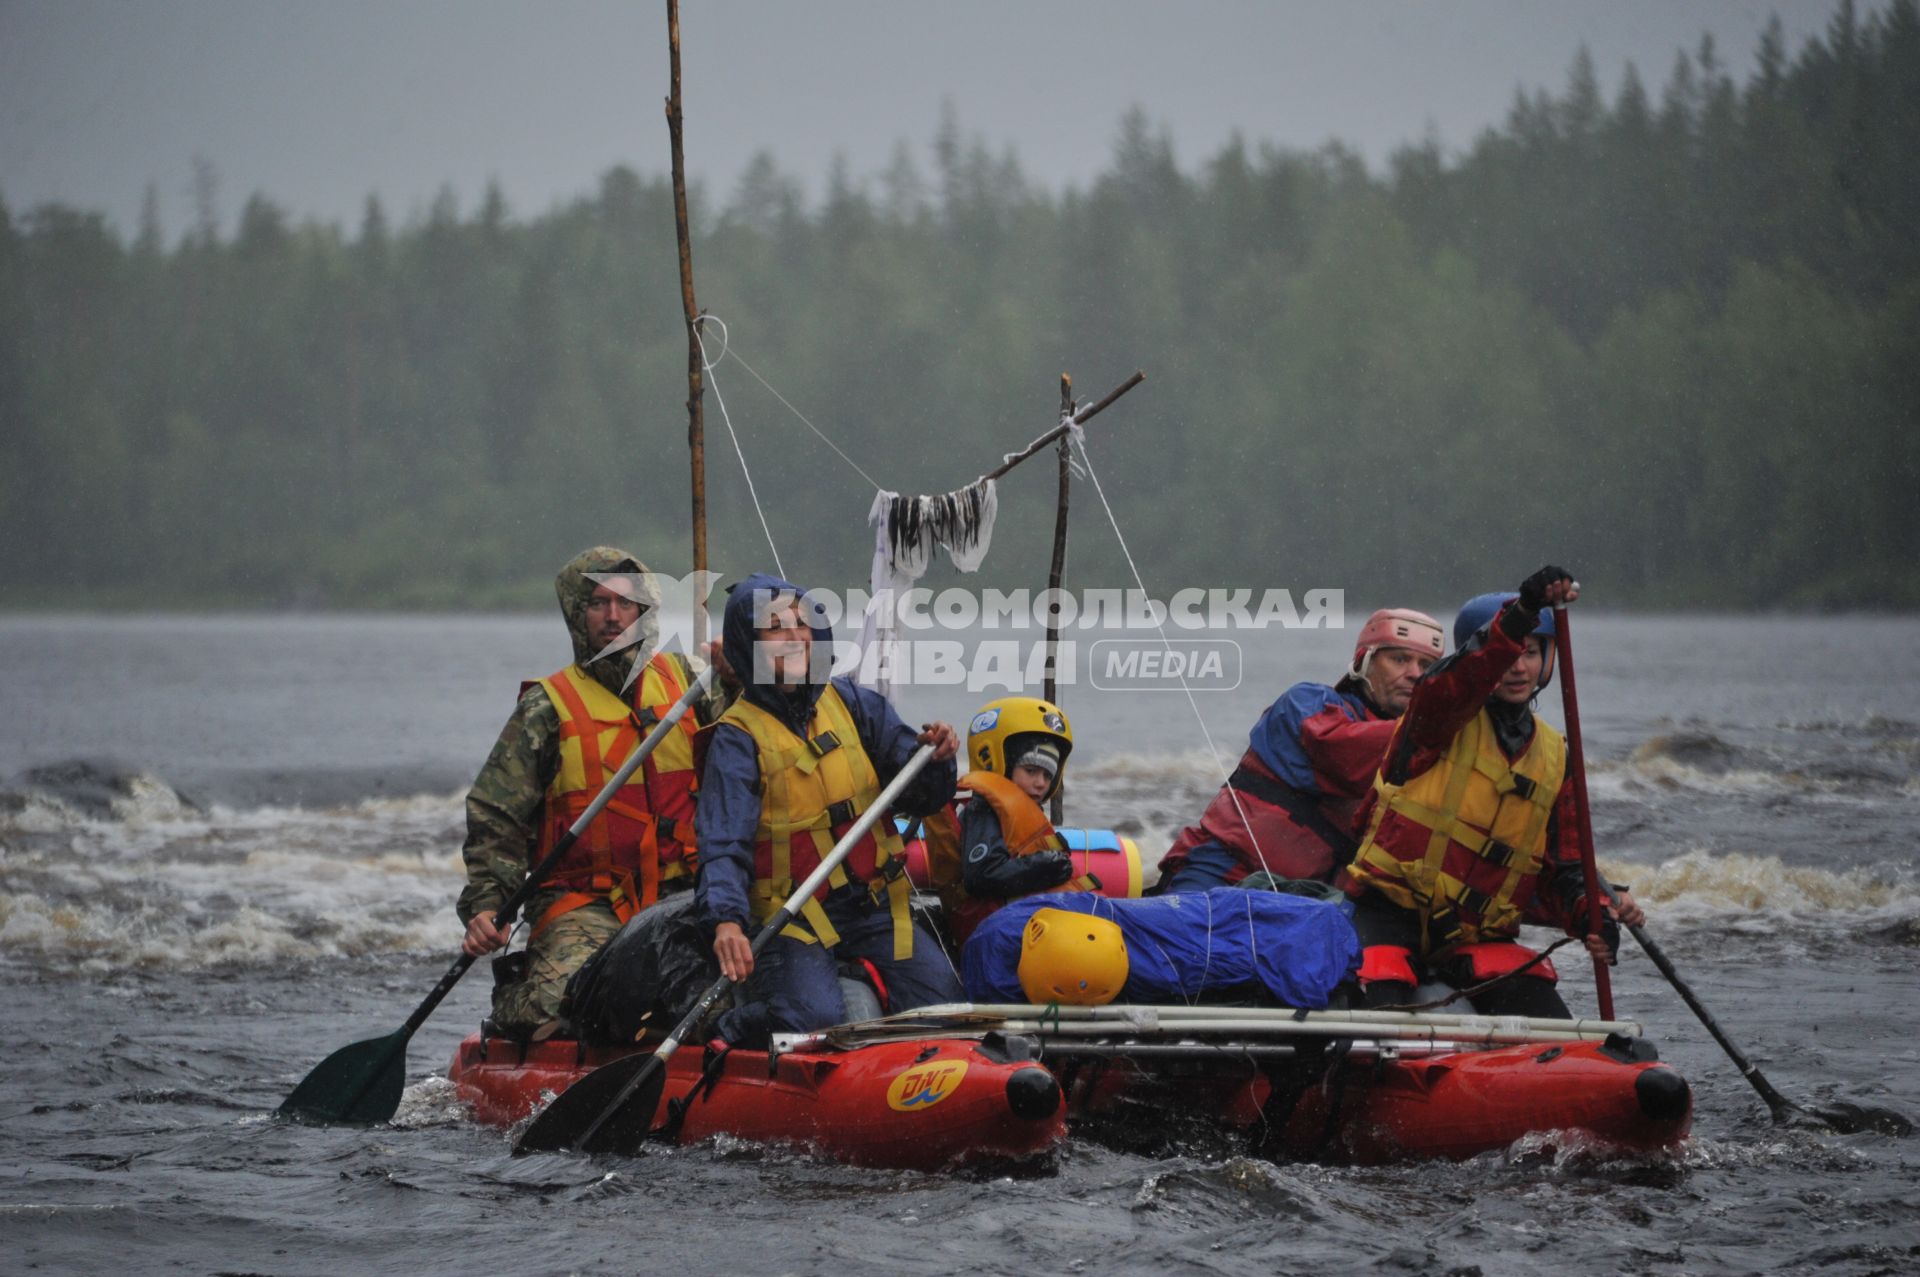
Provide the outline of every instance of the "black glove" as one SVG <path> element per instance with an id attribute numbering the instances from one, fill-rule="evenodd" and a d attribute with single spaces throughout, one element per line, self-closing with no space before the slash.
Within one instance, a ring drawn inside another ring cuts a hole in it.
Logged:
<path id="1" fill-rule="evenodd" d="M 1523 581 L 1519 588 L 1519 601 L 1524 608 L 1536 614 L 1548 607 L 1546 592 L 1555 583 L 1574 580 L 1572 574 L 1564 568 L 1550 565 L 1541 568 Z"/>
<path id="2" fill-rule="evenodd" d="M 1610 964 L 1617 964 L 1620 948 L 1621 931 L 1617 921 L 1610 916 L 1603 916 L 1599 934 L 1610 950 Z"/>
<path id="3" fill-rule="evenodd" d="M 1038 864 L 1049 865 L 1049 872 L 1053 875 L 1052 885 L 1064 884 L 1074 877 L 1074 867 L 1072 858 L 1068 853 L 1060 851 L 1046 851 L 1034 853 L 1031 859 Z"/>

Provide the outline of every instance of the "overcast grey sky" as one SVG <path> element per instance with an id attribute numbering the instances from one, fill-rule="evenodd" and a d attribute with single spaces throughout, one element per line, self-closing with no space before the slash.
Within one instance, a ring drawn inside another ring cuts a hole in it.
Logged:
<path id="1" fill-rule="evenodd" d="M 1793 50 L 1829 20 L 1833 0 L 1376 0 L 1057 0 L 684 2 L 683 29 L 689 167 L 723 200 L 754 151 L 765 148 L 814 191 L 837 151 L 860 177 L 879 171 L 902 138 L 923 162 L 946 99 L 967 133 L 1016 150 L 1030 176 L 1054 186 L 1083 183 L 1107 164 L 1119 115 L 1135 102 L 1170 130 L 1183 167 L 1214 152 L 1232 131 L 1298 148 L 1340 137 L 1376 161 L 1430 127 L 1455 148 L 1504 115 L 1517 85 L 1561 87 L 1575 48 L 1588 44 L 1610 94 L 1631 59 L 1656 95 L 1678 50 L 1711 31 L 1730 70 L 1744 76 L 1770 12 L 1780 12 Z M 0 195 L 14 211 L 51 199 L 104 210 L 130 229 L 148 183 L 157 186 L 166 230 L 176 236 L 190 219 L 193 156 L 213 162 L 227 219 L 258 190 L 299 214 L 356 224 L 367 193 L 377 191 L 398 219 L 418 213 L 445 182 L 469 209 L 489 178 L 498 178 L 515 213 L 527 216 L 588 190 L 611 164 L 664 170 L 668 147 L 660 106 L 668 74 L 663 3 L 578 0 L 0 0 Z"/>

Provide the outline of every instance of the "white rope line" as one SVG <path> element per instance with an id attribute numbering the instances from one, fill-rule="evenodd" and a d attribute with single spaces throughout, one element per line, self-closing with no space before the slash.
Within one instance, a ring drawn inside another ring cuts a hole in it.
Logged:
<path id="1" fill-rule="evenodd" d="M 1174 666 L 1181 685 L 1222 779 L 1223 787 L 1232 799 L 1263 869 L 1267 874 L 1272 872 L 1238 795 L 1230 782 L 1230 774 L 1221 762 L 1218 750 L 1179 663 L 1169 662 Z M 1084 432 L 1076 429 L 1068 432 L 1078 449 L 1088 478 L 1092 480 L 1137 586 L 1144 598 L 1150 596 L 1091 462 L 1084 440 Z M 1172 650 L 1161 621 L 1156 620 L 1155 624 L 1165 650 L 1171 656 Z"/>
<path id="2" fill-rule="evenodd" d="M 960 970 L 954 961 L 953 956 L 940 932 L 939 928 L 929 927 L 915 934 L 932 934 L 942 956 L 956 980 L 965 983 Z"/>
<path id="3" fill-rule="evenodd" d="M 705 346 L 699 335 L 700 324 L 694 325 L 694 336 L 699 348 L 707 382 L 712 388 L 728 433 L 736 452 L 758 517 L 772 553 L 776 569 L 782 579 L 786 576 L 763 509 L 758 499 L 756 490 L 738 438 L 730 419 L 719 385 L 713 375 L 713 365 L 708 359 Z M 726 330 L 722 323 L 723 339 Z M 723 357 L 726 348 L 723 343 Z"/>
<path id="4" fill-rule="evenodd" d="M 730 344 L 727 352 L 757 381 L 808 428 L 862 477 L 866 482 L 877 490 L 883 490 L 881 485 L 875 480 L 830 438 L 816 426 L 736 352 L 730 352 Z"/>
<path id="5" fill-rule="evenodd" d="M 1132 938 L 1128 943 L 1137 944 L 1143 941 L 1151 945 L 1164 963 L 1166 968 L 1177 979 L 1176 992 L 1189 1006 L 1198 1005 L 1199 996 L 1204 992 L 1206 975 L 1210 968 L 1211 924 L 1209 920 L 1208 933 L 1208 956 L 1197 988 L 1191 993 L 1187 991 L 1184 980 L 1179 978 L 1179 965 L 1150 934 L 1143 933 Z M 1103 917 L 1117 926 L 1121 925 L 1117 901 L 1102 895 L 1094 895 L 1089 912 L 1096 917 Z M 1208 900 L 1209 918 L 1211 917 L 1211 901 Z M 1103 908 L 1109 911 L 1104 915 L 1100 912 Z"/>

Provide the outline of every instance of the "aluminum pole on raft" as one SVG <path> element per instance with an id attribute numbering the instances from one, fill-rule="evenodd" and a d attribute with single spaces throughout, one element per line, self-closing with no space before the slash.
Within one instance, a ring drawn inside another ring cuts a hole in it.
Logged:
<path id="1" fill-rule="evenodd" d="M 1039 1038 L 1043 1043 L 1052 1039 L 1160 1039 L 1188 1040 L 1197 1038 L 1359 1040 L 1385 1042 L 1448 1043 L 1464 1048 L 1532 1044 L 1564 1044 L 1600 1041 L 1611 1035 L 1563 1028 L 1556 1030 L 1480 1025 L 1407 1025 L 1250 1019 L 1224 1014 L 1218 1019 L 1170 1020 L 1149 1028 L 1120 1021 L 1057 1020 L 1043 1012 L 1031 1019 L 1008 1019 L 973 1025 L 963 1033 L 951 1025 L 931 1024 L 904 1032 L 868 1032 L 861 1025 L 781 1039 L 781 1050 L 814 1049 L 825 1046 L 849 1049 L 884 1041 L 945 1039 L 994 1033 Z"/>
<path id="2" fill-rule="evenodd" d="M 1369 1009 L 1302 1010 L 1284 1007 L 1244 1007 L 1196 1005 L 1108 1004 L 1102 1006 L 971 1003 L 957 1003 L 925 1007 L 877 1020 L 864 1027 L 969 1018 L 981 1020 L 1016 1018 L 1117 1021 L 1127 1024 L 1151 1024 L 1157 1021 L 1234 1018 L 1299 1022 L 1423 1025 L 1487 1025 L 1514 1026 L 1556 1031 L 1576 1031 L 1601 1036 L 1615 1032 L 1639 1036 L 1643 1029 L 1639 1021 L 1583 1018 L 1577 1019 L 1489 1015 L 1477 1013 L 1413 1012 Z"/>

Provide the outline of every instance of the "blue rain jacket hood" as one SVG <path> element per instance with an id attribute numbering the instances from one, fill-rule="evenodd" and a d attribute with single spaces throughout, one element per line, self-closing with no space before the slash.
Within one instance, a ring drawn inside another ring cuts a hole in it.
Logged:
<path id="1" fill-rule="evenodd" d="M 832 659 L 832 631 L 819 605 L 799 586 L 771 574 L 755 573 L 731 588 L 724 610 L 722 648 L 726 661 L 742 684 L 744 699 L 773 715 L 803 736 L 814 705 L 827 685 Z M 788 691 L 770 683 L 754 682 L 755 603 L 779 594 L 798 596 L 810 621 L 813 645 L 813 678 L 801 688 Z"/>

